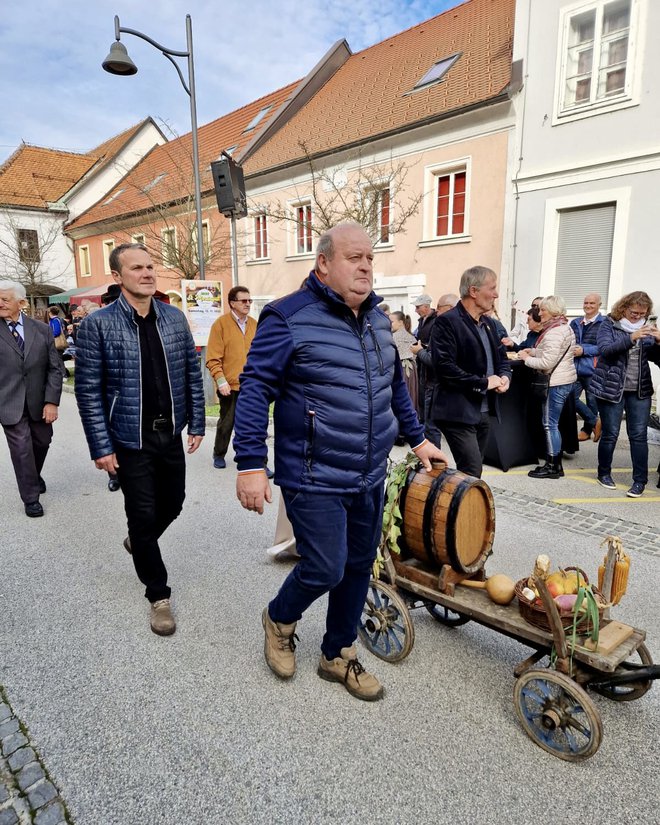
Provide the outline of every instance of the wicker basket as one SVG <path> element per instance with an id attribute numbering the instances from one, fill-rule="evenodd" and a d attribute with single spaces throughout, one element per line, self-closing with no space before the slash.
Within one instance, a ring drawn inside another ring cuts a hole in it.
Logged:
<path id="1" fill-rule="evenodd" d="M 515 595 L 517 596 L 520 614 L 528 622 L 542 629 L 550 631 L 551 627 L 545 607 L 541 604 L 529 603 L 522 594 L 523 589 L 528 586 L 528 577 L 518 581 L 515 586 Z M 564 629 L 572 628 L 574 616 L 572 610 L 561 610 L 557 605 L 560 621 Z M 591 624 L 586 618 L 586 613 L 585 618 L 577 624 L 577 629 L 579 634 L 587 634 L 591 632 Z M 605 600 L 599 590 L 592 586 L 592 590 L 599 603 L 599 618 L 602 618 L 605 605 Z M 566 571 L 576 571 L 580 573 L 588 585 L 587 575 L 579 568 L 567 566 Z"/>

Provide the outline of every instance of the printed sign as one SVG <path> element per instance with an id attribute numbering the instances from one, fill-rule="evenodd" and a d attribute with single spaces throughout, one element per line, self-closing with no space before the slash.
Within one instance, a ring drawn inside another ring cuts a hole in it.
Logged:
<path id="1" fill-rule="evenodd" d="M 223 305 L 222 284 L 218 281 L 182 280 L 181 285 L 183 300 L 183 309 L 187 317 L 196 346 L 207 346 L 210 329 L 213 323 L 223 313 Z"/>

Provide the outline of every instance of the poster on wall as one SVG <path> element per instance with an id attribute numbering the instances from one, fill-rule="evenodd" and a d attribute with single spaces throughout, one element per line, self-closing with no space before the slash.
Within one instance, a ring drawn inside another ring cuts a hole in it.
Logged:
<path id="1" fill-rule="evenodd" d="M 187 317 L 196 346 L 207 346 L 211 325 L 222 313 L 223 301 L 221 281 L 195 280 L 181 280 L 182 307 Z"/>

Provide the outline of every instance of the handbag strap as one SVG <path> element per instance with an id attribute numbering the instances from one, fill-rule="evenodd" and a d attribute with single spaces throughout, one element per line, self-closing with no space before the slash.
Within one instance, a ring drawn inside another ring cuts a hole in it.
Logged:
<path id="1" fill-rule="evenodd" d="M 572 345 L 570 342 L 568 346 L 560 358 L 556 363 L 550 372 L 545 374 L 547 374 L 549 378 L 564 358 L 570 349 Z"/>

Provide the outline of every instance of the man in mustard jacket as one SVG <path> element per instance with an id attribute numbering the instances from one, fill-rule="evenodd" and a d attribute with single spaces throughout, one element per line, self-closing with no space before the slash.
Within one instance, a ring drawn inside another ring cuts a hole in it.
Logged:
<path id="1" fill-rule="evenodd" d="M 206 366 L 214 379 L 220 406 L 220 413 L 217 425 L 213 456 L 215 469 L 223 469 L 227 466 L 225 458 L 233 430 L 236 404 L 240 387 L 239 378 L 246 361 L 248 352 L 256 331 L 256 321 L 250 315 L 252 300 L 248 289 L 242 286 L 235 286 L 228 293 L 229 311 L 217 319 L 212 325 L 207 346 L 207 357 Z"/>

